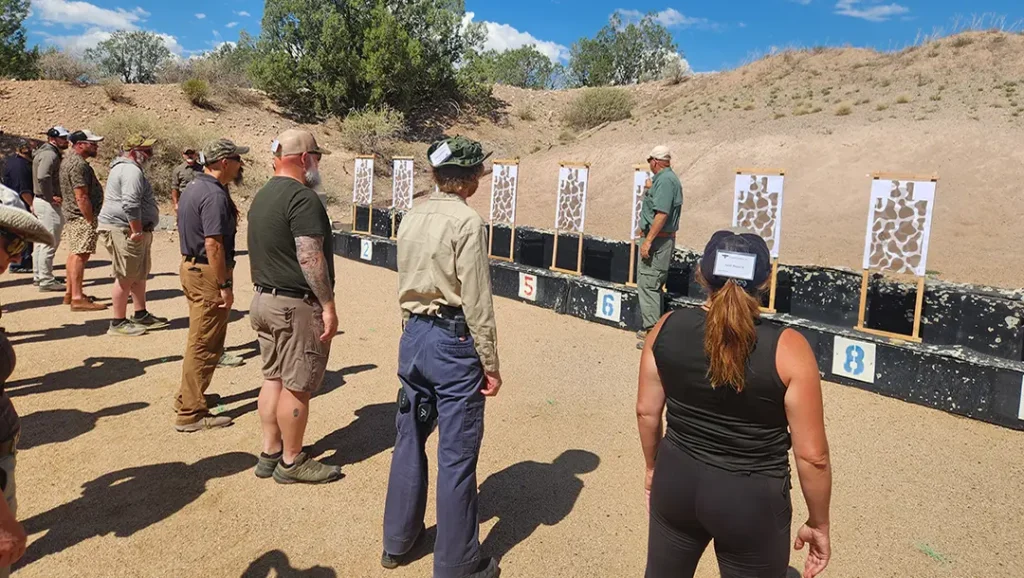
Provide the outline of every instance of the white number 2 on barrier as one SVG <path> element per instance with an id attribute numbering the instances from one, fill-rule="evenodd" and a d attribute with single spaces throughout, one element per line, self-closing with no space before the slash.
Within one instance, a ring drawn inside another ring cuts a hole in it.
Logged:
<path id="1" fill-rule="evenodd" d="M 596 317 L 618 323 L 621 321 L 621 293 L 605 289 L 598 289 L 598 295 Z"/>
<path id="2" fill-rule="evenodd" d="M 360 259 L 367 261 L 371 261 L 373 253 L 373 244 L 371 240 L 361 239 L 361 244 Z"/>
<path id="3" fill-rule="evenodd" d="M 519 273 L 519 297 L 523 299 L 536 302 L 537 298 L 537 280 L 536 276 L 524 273 Z"/>

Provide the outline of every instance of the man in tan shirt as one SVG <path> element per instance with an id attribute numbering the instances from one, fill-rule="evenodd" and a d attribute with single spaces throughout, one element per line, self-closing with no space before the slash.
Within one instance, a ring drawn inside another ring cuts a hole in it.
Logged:
<path id="1" fill-rule="evenodd" d="M 385 507 L 383 567 L 393 569 L 410 560 L 408 555 L 423 536 L 427 486 L 425 443 L 436 422 L 439 428 L 437 495 L 437 533 L 434 552 L 434 578 L 490 578 L 498 575 L 498 565 L 492 558 L 481 559 L 479 552 L 476 468 L 482 439 L 485 398 L 497 395 L 501 384 L 484 220 L 465 201 L 476 192 L 487 158 L 478 142 L 457 137 L 434 143 L 427 152 L 438 191 L 404 217 L 398 238 L 399 300 L 405 322 L 399 355 L 398 433 L 394 450 Z"/>

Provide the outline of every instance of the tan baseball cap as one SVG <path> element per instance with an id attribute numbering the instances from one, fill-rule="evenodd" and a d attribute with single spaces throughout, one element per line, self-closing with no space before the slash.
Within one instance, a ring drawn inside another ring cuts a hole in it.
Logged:
<path id="1" fill-rule="evenodd" d="M 313 134 L 307 131 L 296 129 L 291 129 L 286 131 L 277 137 L 272 144 L 271 150 L 277 157 L 296 155 L 304 153 L 315 153 L 323 155 L 328 155 L 332 153 L 329 150 L 319 147 Z"/>
<path id="2" fill-rule="evenodd" d="M 652 159 L 665 161 L 666 160 L 671 160 L 671 150 L 666 146 L 660 145 L 653 148 L 648 157 L 648 160 Z"/>

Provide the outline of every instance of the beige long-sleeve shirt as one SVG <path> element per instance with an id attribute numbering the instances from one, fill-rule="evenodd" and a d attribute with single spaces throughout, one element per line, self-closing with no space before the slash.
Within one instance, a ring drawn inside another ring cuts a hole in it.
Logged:
<path id="1" fill-rule="evenodd" d="M 404 315 L 436 315 L 442 306 L 461 307 L 484 369 L 489 372 L 499 371 L 497 337 L 491 288 L 485 221 L 457 195 L 435 192 L 430 198 L 407 213 L 402 220 L 398 236 L 399 301 Z"/>

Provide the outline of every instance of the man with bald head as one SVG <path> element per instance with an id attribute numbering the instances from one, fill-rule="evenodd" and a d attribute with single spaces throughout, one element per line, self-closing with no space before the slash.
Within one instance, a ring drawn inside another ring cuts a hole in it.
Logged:
<path id="1" fill-rule="evenodd" d="M 307 456 L 301 449 L 308 417 L 310 397 L 322 384 L 333 338 L 339 328 L 334 295 L 333 235 L 327 212 L 313 189 L 320 185 L 319 162 L 329 151 L 319 147 L 312 133 L 300 130 L 289 130 L 280 135 L 272 144 L 275 174 L 255 196 L 248 214 L 248 243 L 251 272 L 255 293 L 250 309 L 250 323 L 257 333 L 262 356 L 264 380 L 258 402 L 263 435 L 263 447 L 255 473 L 260 478 L 272 477 L 280 484 L 330 482 L 341 478 L 340 468 L 323 464 Z"/>

